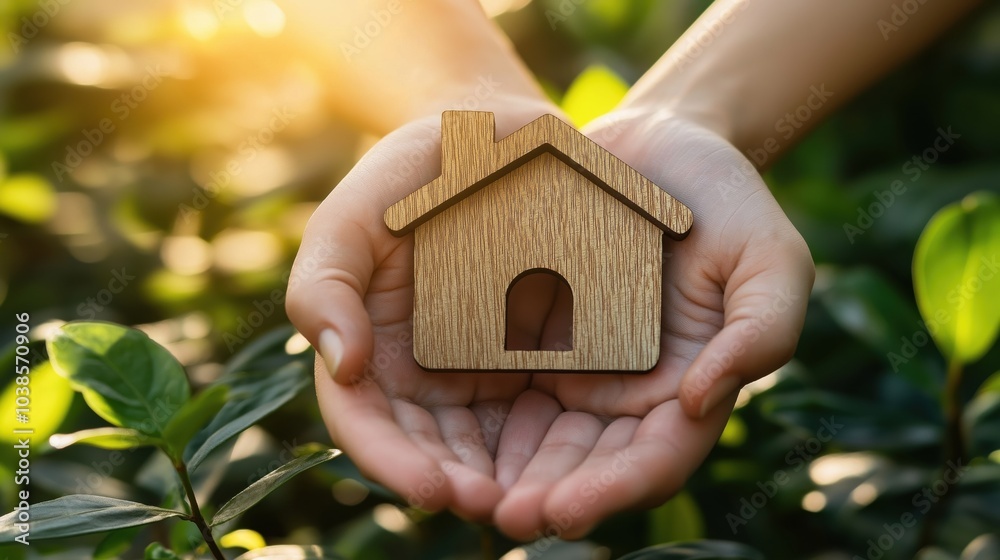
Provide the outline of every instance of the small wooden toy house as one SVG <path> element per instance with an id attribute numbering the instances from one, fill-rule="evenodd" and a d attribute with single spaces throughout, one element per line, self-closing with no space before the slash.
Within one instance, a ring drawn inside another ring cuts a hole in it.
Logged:
<path id="1" fill-rule="evenodd" d="M 414 357 L 423 368 L 439 370 L 574 371 L 599 370 L 647 371 L 657 364 L 660 352 L 663 233 L 680 240 L 688 233 L 694 219 L 689 209 L 631 167 L 555 116 L 545 115 L 496 142 L 493 113 L 452 111 L 442 115 L 442 175 L 387 209 L 384 222 L 396 236 L 415 231 L 414 268 Z M 526 273 L 545 270 L 563 278 L 572 291 L 572 348 L 560 350 L 507 350 L 505 338 L 507 296 L 512 285 Z"/>

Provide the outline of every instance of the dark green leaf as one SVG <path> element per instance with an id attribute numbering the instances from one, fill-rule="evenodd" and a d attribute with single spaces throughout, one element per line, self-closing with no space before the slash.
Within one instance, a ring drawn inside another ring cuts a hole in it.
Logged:
<path id="1" fill-rule="evenodd" d="M 943 354 L 951 361 L 967 364 L 978 360 L 993 344 L 1000 328 L 1000 264 L 1000 198 L 990 193 L 978 192 L 942 209 L 931 219 L 918 240 L 913 259 L 913 273 L 915 293 L 920 311 L 928 325 L 933 325 L 930 331 Z"/>
<path id="2" fill-rule="evenodd" d="M 49 440 L 49 444 L 56 449 L 62 449 L 75 444 L 83 444 L 106 449 L 128 449 L 139 446 L 158 445 L 163 444 L 162 440 L 147 435 L 137 430 L 126 428 L 107 427 L 84 430 L 68 434 L 54 434 Z"/>
<path id="3" fill-rule="evenodd" d="M 620 558 L 620 560 L 764 560 L 764 556 L 759 552 L 743 544 L 725 541 L 706 541 L 666 544 L 654 546 L 633 552 Z"/>
<path id="4" fill-rule="evenodd" d="M 992 392 L 1000 393 L 1000 371 L 993 374 L 982 383 L 977 392 L 981 394 Z"/>
<path id="5" fill-rule="evenodd" d="M 878 449 L 887 450 L 904 449 L 937 445 L 940 441 L 942 426 L 908 415 L 903 411 L 880 408 L 877 404 L 861 400 L 818 391 L 805 391 L 787 394 L 761 396 L 761 411 L 770 419 L 784 425 L 795 428 L 805 437 L 815 437 L 821 440 L 832 441 L 846 448 L 865 450 Z"/>
<path id="6" fill-rule="evenodd" d="M 48 539 L 101 532 L 147 524 L 174 517 L 184 517 L 185 513 L 155 507 L 129 501 L 93 495 L 71 495 L 31 505 L 30 532 L 32 540 Z M 16 511 L 0 517 L 0 543 L 10 543 L 17 535 Z"/>
<path id="7" fill-rule="evenodd" d="M 988 391 L 979 393 L 972 401 L 968 403 L 963 411 L 963 426 L 966 430 L 966 441 L 972 456 L 985 456 L 1000 448 L 1000 392 Z"/>
<path id="8" fill-rule="evenodd" d="M 892 369 L 930 397 L 937 399 L 940 394 L 944 377 L 941 371 L 928 362 L 926 353 L 921 350 L 929 345 L 930 339 L 921 322 L 917 311 L 911 303 L 898 294 L 898 290 L 874 269 L 858 268 L 850 270 L 838 270 L 830 272 L 828 285 L 820 292 L 820 300 L 840 326 L 883 357 Z"/>
<path id="9" fill-rule="evenodd" d="M 180 560 L 180 557 L 176 553 L 169 549 L 164 547 L 159 543 L 154 542 L 145 549 L 144 560 Z"/>
<path id="10" fill-rule="evenodd" d="M 140 528 L 137 526 L 128 528 L 112 531 L 105 536 L 97 546 L 93 554 L 93 560 L 111 560 L 119 558 L 135 544 L 134 542 Z"/>
<path id="11" fill-rule="evenodd" d="M 163 436 L 168 445 L 179 454 L 190 440 L 206 423 L 218 413 L 225 403 L 228 395 L 228 387 L 224 385 L 216 385 L 203 391 L 194 398 L 186 403 L 177 411 L 164 430 Z"/>
<path id="12" fill-rule="evenodd" d="M 233 373 L 246 370 L 250 365 L 258 360 L 263 356 L 274 353 L 284 353 L 285 344 L 296 332 L 292 326 L 288 325 L 268 332 L 252 341 L 233 356 L 225 366 L 225 373 Z"/>
<path id="13" fill-rule="evenodd" d="M 240 556 L 235 560 L 343 560 L 343 557 L 329 549 L 325 549 L 314 545 L 303 546 L 287 545 L 278 545 L 263 548 L 247 552 Z"/>
<path id="14" fill-rule="evenodd" d="M 215 526 L 235 518 L 257 503 L 280 486 L 300 473 L 314 466 L 330 460 L 341 454 L 341 450 L 329 449 L 292 460 L 271 472 L 242 491 L 220 508 L 212 520 L 211 525 Z"/>
<path id="15" fill-rule="evenodd" d="M 187 379 L 182 367 L 168 351 L 151 340 L 141 331 L 107 323 L 91 322 L 78 322 L 65 324 L 48 344 L 49 355 L 57 372 L 68 379 L 75 389 L 82 393 L 88 405 L 100 416 L 116 426 L 132 428 L 159 438 L 172 415 L 189 399 L 190 391 Z"/>
<path id="16" fill-rule="evenodd" d="M 185 450 L 184 457 L 190 471 L 195 470 L 213 450 L 283 405 L 310 384 L 308 372 L 305 365 L 299 362 L 292 362 L 275 372 L 263 372 L 243 375 L 236 378 L 230 385 L 229 399 L 209 425 L 196 434 Z"/>

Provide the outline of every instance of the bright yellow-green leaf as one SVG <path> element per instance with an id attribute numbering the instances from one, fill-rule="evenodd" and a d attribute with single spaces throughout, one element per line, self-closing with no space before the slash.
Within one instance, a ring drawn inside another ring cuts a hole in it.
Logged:
<path id="1" fill-rule="evenodd" d="M 697 540 L 705 536 L 704 522 L 699 508 L 695 500 L 686 491 L 682 491 L 665 504 L 651 511 L 650 516 L 650 541 L 660 543 L 667 542 Z"/>
<path id="2" fill-rule="evenodd" d="M 239 529 L 222 536 L 219 541 L 220 545 L 225 548 L 242 548 L 248 550 L 255 550 L 265 547 L 266 543 L 262 535 L 255 531 L 247 529 Z"/>
<path id="3" fill-rule="evenodd" d="M 992 347 L 1000 327 L 1000 218 L 1000 199 L 991 193 L 979 192 L 968 196 L 960 202 L 948 205 L 933 216 L 918 240 L 913 261 L 914 287 L 918 306 L 930 333 L 944 355 L 951 361 L 967 364 L 976 361 Z"/>
<path id="4" fill-rule="evenodd" d="M 0 183 L 0 212 L 24 222 L 35 223 L 45 222 L 54 212 L 56 205 L 56 196 L 50 183 L 41 176 L 33 174 L 15 174 Z"/>
<path id="5" fill-rule="evenodd" d="M 32 438 L 36 441 L 45 441 L 57 430 L 67 414 L 72 403 L 73 391 L 68 381 L 57 374 L 49 362 L 44 362 L 30 370 L 27 396 L 30 400 L 27 424 L 16 423 L 15 408 L 22 408 L 16 406 L 18 384 L 11 382 L 0 396 L 0 410 L 10 412 L 0 416 L 0 442 L 15 442 L 17 436 L 12 430 L 27 428 L 33 430 Z"/>
<path id="6" fill-rule="evenodd" d="M 594 119 L 612 110 L 622 99 L 628 91 L 628 85 L 619 77 L 606 67 L 598 65 L 594 65 L 587 68 L 577 77 L 567 90 L 562 102 L 562 108 L 577 127 L 582 126 Z"/>
<path id="7" fill-rule="evenodd" d="M 742 419 L 736 414 L 732 414 L 719 440 L 720 444 L 725 446 L 734 447 L 741 445 L 746 440 L 747 432 L 746 426 Z"/>

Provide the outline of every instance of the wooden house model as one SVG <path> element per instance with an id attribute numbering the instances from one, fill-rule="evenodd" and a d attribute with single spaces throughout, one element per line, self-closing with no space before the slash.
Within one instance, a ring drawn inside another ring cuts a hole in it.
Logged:
<path id="1" fill-rule="evenodd" d="M 442 115 L 442 175 L 387 209 L 383 220 L 396 236 L 415 232 L 414 265 L 414 358 L 425 369 L 473 371 L 645 371 L 654 367 L 660 355 L 663 234 L 681 240 L 694 222 L 690 209 L 571 126 L 551 115 L 543 116 L 497 142 L 493 113 L 450 110 Z M 525 273 L 547 271 L 564 279 L 572 293 L 572 347 L 553 350 L 508 350 L 505 338 L 507 293 Z"/>

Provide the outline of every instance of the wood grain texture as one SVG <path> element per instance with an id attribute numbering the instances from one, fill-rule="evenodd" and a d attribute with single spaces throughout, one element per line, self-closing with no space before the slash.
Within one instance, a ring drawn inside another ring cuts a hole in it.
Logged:
<path id="1" fill-rule="evenodd" d="M 659 359 L 663 233 L 679 238 L 687 234 L 692 222 L 690 209 L 556 117 L 544 116 L 499 142 L 495 142 L 492 113 L 448 112 L 442 118 L 442 176 L 386 210 L 385 224 L 398 235 L 415 230 L 414 269 L 414 357 L 426 369 L 472 371 L 645 371 L 651 369 Z M 552 271 L 567 281 L 573 294 L 572 350 L 507 350 L 505 346 L 507 293 L 513 283 L 526 272 L 538 269 Z"/>

